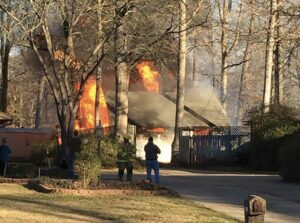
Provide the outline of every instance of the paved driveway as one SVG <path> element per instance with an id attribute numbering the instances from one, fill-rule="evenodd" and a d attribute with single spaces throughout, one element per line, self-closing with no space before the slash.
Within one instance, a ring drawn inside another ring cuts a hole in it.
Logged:
<path id="1" fill-rule="evenodd" d="M 184 197 L 192 199 L 212 209 L 226 213 L 231 216 L 244 221 L 243 203 L 244 199 L 249 195 L 253 194 L 261 196 L 267 200 L 267 213 L 265 217 L 265 223 L 300 223 L 300 184 L 291 184 L 283 183 L 280 177 L 275 175 L 240 174 L 234 174 L 218 173 L 206 171 L 205 172 L 182 170 L 161 169 L 161 184 L 174 190 Z"/>

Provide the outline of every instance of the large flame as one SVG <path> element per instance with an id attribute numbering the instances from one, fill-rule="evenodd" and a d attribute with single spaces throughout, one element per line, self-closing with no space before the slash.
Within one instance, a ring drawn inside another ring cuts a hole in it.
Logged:
<path id="1" fill-rule="evenodd" d="M 153 92 L 158 93 L 159 91 L 159 84 L 158 79 L 160 75 L 159 72 L 156 71 L 154 67 L 153 62 L 148 61 L 144 61 L 142 62 L 141 62 L 136 66 L 138 70 L 139 76 L 142 78 L 144 86 L 149 92 Z"/>
<path id="2" fill-rule="evenodd" d="M 144 61 L 137 64 L 137 67 L 139 75 L 142 79 L 144 87 L 150 92 L 159 93 L 159 83 L 158 79 L 160 75 L 159 73 L 155 68 L 153 62 L 148 61 Z M 160 128 L 156 128 L 148 129 L 148 131 L 158 133 L 162 133 L 166 131 L 166 129 L 164 128 L 158 127 Z"/>
<path id="3" fill-rule="evenodd" d="M 80 118 L 76 120 L 74 128 L 79 130 L 88 129 L 94 129 L 95 127 L 95 109 L 96 87 L 96 80 L 94 79 L 90 79 L 86 82 L 85 86 L 84 91 L 80 100 L 80 104 L 78 112 L 78 117 Z M 100 118 L 102 127 L 109 127 L 111 123 L 110 124 L 110 119 L 108 110 L 103 90 L 100 87 L 100 97 L 99 101 L 100 107 Z"/>

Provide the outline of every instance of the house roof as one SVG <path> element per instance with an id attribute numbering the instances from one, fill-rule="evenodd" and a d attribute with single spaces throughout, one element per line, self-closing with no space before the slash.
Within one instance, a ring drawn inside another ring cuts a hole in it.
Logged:
<path id="1" fill-rule="evenodd" d="M 136 125 L 150 128 L 161 127 L 171 128 L 175 126 L 175 115 L 176 105 L 172 98 L 174 97 L 171 93 L 166 95 L 148 92 L 128 92 L 129 102 L 129 109 L 128 114 L 129 122 Z M 185 104 L 194 109 L 185 109 L 183 119 L 183 126 L 187 127 L 198 126 L 204 126 L 224 124 L 225 126 L 226 121 L 225 114 L 223 118 L 223 113 L 220 113 L 220 108 L 218 108 L 218 105 L 213 105 L 214 101 L 210 101 L 208 109 L 203 107 L 207 102 L 207 100 L 202 103 L 199 99 L 194 102 L 191 100 L 186 100 Z M 115 92 L 106 92 L 105 95 L 107 103 L 109 108 L 113 111 L 115 107 Z M 217 110 L 213 113 L 217 116 L 213 119 L 210 113 L 213 109 Z M 203 117 L 200 111 L 205 111 L 204 113 L 209 116 L 210 119 Z M 198 103 L 205 104 L 202 106 L 197 106 Z M 214 124 L 214 120 L 218 120 L 216 124 Z"/>
<path id="2" fill-rule="evenodd" d="M 192 90 L 187 90 L 185 93 L 185 100 L 184 102 L 185 106 L 185 110 L 186 110 L 193 114 L 200 119 L 202 119 L 207 125 L 212 126 L 228 126 L 229 122 L 226 116 L 226 114 L 220 103 L 216 93 L 213 89 L 196 89 Z M 164 93 L 167 98 L 175 103 L 176 101 L 176 93 Z"/>

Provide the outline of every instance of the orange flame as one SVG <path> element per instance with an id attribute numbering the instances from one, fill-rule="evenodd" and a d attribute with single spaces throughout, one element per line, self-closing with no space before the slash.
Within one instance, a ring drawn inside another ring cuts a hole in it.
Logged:
<path id="1" fill-rule="evenodd" d="M 153 62 L 148 61 L 144 61 L 136 65 L 140 77 L 142 78 L 144 86 L 149 92 L 153 92 L 158 93 L 159 91 L 159 85 L 158 78 L 160 74 L 156 71 L 154 67 Z"/>
<path id="2" fill-rule="evenodd" d="M 166 128 L 164 128 L 158 127 L 160 128 L 156 128 L 148 129 L 148 131 L 156 133 L 164 133 L 166 130 Z"/>
<path id="3" fill-rule="evenodd" d="M 86 83 L 84 91 L 80 100 L 80 105 L 78 111 L 79 121 L 78 118 L 75 122 L 74 128 L 78 130 L 81 129 L 81 130 L 86 129 L 94 129 L 95 127 L 95 109 L 96 87 L 96 80 L 94 79 L 89 79 Z M 99 101 L 100 107 L 100 118 L 102 127 L 109 127 L 110 125 L 110 119 L 108 110 L 103 90 L 102 91 L 102 87 L 100 90 L 100 97 Z"/>

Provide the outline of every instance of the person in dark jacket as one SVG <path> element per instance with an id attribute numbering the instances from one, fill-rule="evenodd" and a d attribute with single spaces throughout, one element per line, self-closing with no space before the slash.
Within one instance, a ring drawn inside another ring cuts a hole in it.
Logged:
<path id="1" fill-rule="evenodd" d="M 7 140 L 8 139 L 4 138 L 2 140 L 2 145 L 0 147 L 0 171 L 1 175 L 5 176 L 6 174 L 7 163 L 9 159 L 9 155 L 11 152 L 11 151 L 8 145 L 7 144 Z"/>
<path id="2" fill-rule="evenodd" d="M 160 148 L 156 145 L 153 142 L 153 137 L 149 137 L 148 142 L 145 146 L 144 149 L 146 157 L 146 161 L 147 179 L 151 182 L 152 182 L 152 178 L 151 173 L 153 168 L 155 175 L 155 183 L 159 184 L 160 180 L 159 173 L 159 164 L 157 160 L 158 156 L 161 152 Z"/>

